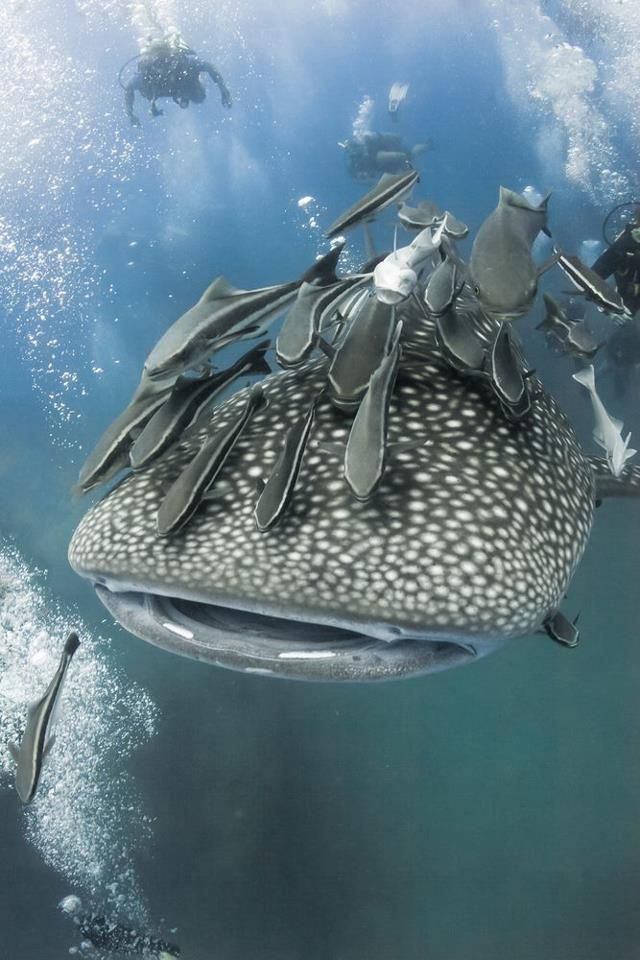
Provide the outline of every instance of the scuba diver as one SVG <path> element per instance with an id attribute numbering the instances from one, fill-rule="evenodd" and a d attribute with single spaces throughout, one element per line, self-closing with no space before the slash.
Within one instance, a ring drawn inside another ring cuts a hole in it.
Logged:
<path id="1" fill-rule="evenodd" d="M 339 142 L 339 146 L 346 151 L 349 172 L 354 179 L 363 181 L 376 180 L 384 173 L 396 174 L 413 168 L 415 159 L 428 148 L 428 144 L 419 144 L 409 150 L 403 145 L 401 137 L 396 134 L 367 131 L 360 136 Z"/>
<path id="2" fill-rule="evenodd" d="M 627 223 L 624 228 L 610 244 L 607 250 L 597 259 L 591 268 L 605 280 L 614 273 L 618 291 L 629 311 L 634 315 L 640 308 L 640 206 L 636 206 L 634 219 Z"/>
<path id="3" fill-rule="evenodd" d="M 614 208 L 607 216 L 603 225 L 603 235 L 609 246 L 593 265 L 592 269 L 604 279 L 614 275 L 618 291 L 626 306 L 634 316 L 621 327 L 617 328 L 608 339 L 604 348 L 605 364 L 612 374 L 616 393 L 621 396 L 628 387 L 632 377 L 640 368 L 640 204 L 625 203 Z M 633 215 L 612 240 L 607 235 L 607 226 L 610 230 L 610 220 L 625 213 L 631 208 Z"/>
<path id="4" fill-rule="evenodd" d="M 206 90 L 200 79 L 200 73 L 207 73 L 220 90 L 222 105 L 227 108 L 232 106 L 231 96 L 220 73 L 208 62 L 200 59 L 183 41 L 173 36 L 166 39 L 151 41 L 141 54 L 133 60 L 138 59 L 136 74 L 124 85 L 126 110 L 132 125 L 139 126 L 140 122 L 134 111 L 135 92 L 150 102 L 150 114 L 155 117 L 163 113 L 156 105 L 159 98 L 170 98 L 183 109 L 191 103 L 202 103 L 206 96 Z"/>
<path id="5" fill-rule="evenodd" d="M 77 896 L 71 895 L 66 897 L 60 902 L 59 907 L 65 915 L 71 917 L 83 939 L 83 943 L 89 944 L 97 950 L 104 951 L 119 956 L 136 956 L 151 960 L 173 960 L 180 957 L 180 948 L 163 940 L 139 932 L 135 929 L 123 925 L 114 920 L 93 912 L 83 912 L 82 903 Z"/>

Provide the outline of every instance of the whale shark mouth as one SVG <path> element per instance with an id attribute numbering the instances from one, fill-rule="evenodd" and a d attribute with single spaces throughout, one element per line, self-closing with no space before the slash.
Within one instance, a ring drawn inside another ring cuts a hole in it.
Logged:
<path id="1" fill-rule="evenodd" d="M 93 583 L 98 597 L 119 624 L 131 633 L 168 651 L 223 667 L 249 673 L 312 681 L 366 681 L 391 679 L 437 672 L 472 661 L 480 655 L 472 644 L 449 636 L 416 637 L 407 635 L 398 627 L 308 621 L 140 591 L 114 592 L 104 585 Z"/>

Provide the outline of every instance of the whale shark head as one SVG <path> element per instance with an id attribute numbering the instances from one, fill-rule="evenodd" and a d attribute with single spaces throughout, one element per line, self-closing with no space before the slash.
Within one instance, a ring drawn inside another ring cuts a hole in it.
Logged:
<path id="1" fill-rule="evenodd" d="M 525 422 L 511 424 L 485 385 L 458 375 L 441 358 L 430 321 L 416 328 L 413 304 L 404 304 L 402 355 L 389 408 L 387 469 L 373 498 L 358 502 L 344 481 L 341 455 L 352 421 L 323 394 L 328 361 L 315 359 L 262 380 L 265 402 L 255 413 L 225 463 L 221 476 L 188 524 L 168 537 L 159 537 L 156 516 L 167 490 L 202 446 L 212 426 L 200 421 L 149 468 L 130 474 L 88 511 L 75 531 L 68 554 L 74 570 L 92 582 L 102 602 L 129 632 L 171 651 L 234 669 L 311 680 L 371 680 L 427 673 L 469 662 L 537 629 L 562 598 L 589 536 L 594 502 L 594 478 L 568 422 L 551 397 L 541 390 Z M 315 420 L 290 507 L 278 525 L 261 533 L 255 522 L 256 485 L 272 474 L 286 430 L 316 401 Z M 247 402 L 244 388 L 214 410 L 216 428 L 225 429 Z"/>

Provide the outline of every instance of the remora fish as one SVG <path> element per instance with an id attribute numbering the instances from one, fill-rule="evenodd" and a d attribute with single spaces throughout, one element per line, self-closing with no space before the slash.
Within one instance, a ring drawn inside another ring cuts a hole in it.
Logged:
<path id="1" fill-rule="evenodd" d="M 544 293 L 544 299 L 546 310 L 545 316 L 541 323 L 537 325 L 536 329 L 541 330 L 559 344 L 565 352 L 587 359 L 593 358 L 602 345 L 596 341 L 586 326 L 584 320 L 569 319 L 565 312 L 551 295 Z"/>
<path id="2" fill-rule="evenodd" d="M 325 286 L 304 283 L 299 289 L 296 299 L 288 311 L 276 341 L 276 357 L 283 366 L 293 366 L 302 362 L 308 357 L 315 345 L 325 311 L 334 304 L 357 282 L 356 278 L 350 278 Z"/>
<path id="3" fill-rule="evenodd" d="M 366 394 L 357 412 L 350 431 L 344 455 L 344 476 L 350 488 L 358 500 L 365 501 L 372 497 L 381 482 L 385 468 L 389 406 L 400 359 L 400 337 L 402 329 L 402 320 L 395 329 L 390 349 L 371 378 Z"/>
<path id="4" fill-rule="evenodd" d="M 417 235 L 410 245 L 393 251 L 381 263 L 376 266 L 373 272 L 373 283 L 377 299 L 387 304 L 397 304 L 408 297 L 417 286 L 419 278 L 429 259 L 438 250 L 442 237 L 444 220 L 433 230 L 427 227 Z"/>
<path id="5" fill-rule="evenodd" d="M 579 290 L 602 311 L 609 313 L 616 317 L 627 319 L 631 316 L 618 292 L 613 288 L 601 277 L 585 264 L 576 256 L 564 253 L 554 248 L 558 265 L 575 286 Z"/>
<path id="6" fill-rule="evenodd" d="M 463 239 L 468 233 L 468 226 L 448 211 L 444 211 L 431 201 L 421 201 L 417 207 L 411 207 L 404 202 L 400 204 L 398 215 L 400 221 L 406 229 L 414 229 L 421 230 L 430 226 L 435 226 L 443 221 L 444 232 L 453 239 Z"/>
<path id="7" fill-rule="evenodd" d="M 73 536 L 68 556 L 74 569 L 94 585 L 101 600 L 125 629 L 170 651 L 241 671 L 309 680 L 363 681 L 429 673 L 469 663 L 541 628 L 562 601 L 590 535 L 596 498 L 606 495 L 634 497 L 633 510 L 640 495 L 640 468 L 628 465 L 619 479 L 585 456 L 566 417 L 542 386 L 526 423 L 505 421 L 494 395 L 472 377 L 462 377 L 445 363 L 434 336 L 434 324 L 412 299 L 396 308 L 403 325 L 402 354 L 389 409 L 387 446 L 404 451 L 390 462 L 374 498 L 358 503 L 344 481 L 340 461 L 320 450 L 321 443 L 345 445 L 351 422 L 330 404 L 319 406 L 295 492 L 296 508 L 273 536 L 257 531 L 254 516 L 256 476 L 268 476 L 293 417 L 303 415 L 326 384 L 327 360 L 314 360 L 261 381 L 268 404 L 247 426 L 223 474 L 233 493 L 203 511 L 175 538 L 158 538 L 154 515 L 168 487 L 180 475 L 209 434 L 204 427 L 170 449 L 146 471 L 132 474 L 88 511 Z M 249 394 L 244 389 L 218 409 L 216 418 L 232 419 Z M 498 330 L 495 321 L 486 321 L 492 343 Z M 420 449 L 399 445 L 422 441 Z"/>
<path id="8" fill-rule="evenodd" d="M 153 415 L 134 443 L 129 454 L 130 463 L 134 470 L 143 468 L 170 446 L 213 400 L 220 393 L 234 380 L 244 374 L 267 373 L 271 370 L 264 358 L 269 346 L 268 340 L 254 347 L 227 369 L 214 373 L 204 379 L 188 379 L 177 382 L 171 395 Z"/>
<path id="9" fill-rule="evenodd" d="M 74 631 L 67 637 L 59 665 L 43 697 L 30 706 L 25 730 L 20 745 L 10 744 L 9 749 L 17 765 L 16 774 L 16 789 L 23 804 L 29 804 L 35 796 L 41 774 L 43 762 L 55 741 L 55 735 L 51 734 L 54 715 L 66 674 L 72 658 L 79 645 L 79 637 Z"/>
<path id="10" fill-rule="evenodd" d="M 145 361 L 144 370 L 147 377 L 154 379 L 200 367 L 213 351 L 246 334 L 249 329 L 255 330 L 259 321 L 275 315 L 292 300 L 303 282 L 331 283 L 336 281 L 335 269 L 343 244 L 340 244 L 314 263 L 297 281 L 251 290 L 239 290 L 230 285 L 223 277 L 219 277 L 210 285 L 197 303 L 177 320 L 162 336 Z"/>
<path id="11" fill-rule="evenodd" d="M 573 379 L 585 387 L 589 392 L 592 404 L 595 421 L 595 426 L 593 434 L 595 441 L 606 451 L 606 458 L 612 474 L 619 478 L 627 462 L 638 452 L 628 447 L 631 436 L 630 432 L 623 442 L 622 435 L 623 422 L 611 417 L 604 406 L 597 392 L 595 382 L 595 374 L 593 365 L 589 365 L 582 370 L 573 374 Z"/>
<path id="12" fill-rule="evenodd" d="M 336 349 L 333 356 L 327 377 L 329 389 L 332 400 L 339 409 L 350 411 L 357 409 L 366 392 L 370 379 L 387 352 L 393 332 L 393 308 L 370 294 L 367 300 L 362 304 Z"/>
<path id="13" fill-rule="evenodd" d="M 419 173 L 415 170 L 411 170 L 405 173 L 395 174 L 383 174 L 377 184 L 370 191 L 336 219 L 326 233 L 326 238 L 331 238 L 357 224 L 373 219 L 377 213 L 387 206 L 400 200 L 409 193 L 419 178 Z"/>
<path id="14" fill-rule="evenodd" d="M 211 487 L 240 436 L 256 409 L 261 405 L 263 396 L 261 387 L 257 384 L 251 390 L 244 406 L 238 415 L 224 429 L 216 430 L 213 435 L 207 439 L 202 448 L 176 480 L 163 499 L 157 513 L 157 529 L 159 536 L 166 537 L 180 530 L 191 518 L 200 504 L 205 494 Z"/>
<path id="15" fill-rule="evenodd" d="M 152 417 L 157 409 L 164 403 L 172 390 L 175 378 L 154 382 L 143 376 L 141 382 L 127 407 L 105 431 L 81 468 L 78 480 L 78 489 L 85 492 L 98 484 L 103 483 L 129 465 L 129 450 L 137 434 Z"/>
<path id="16" fill-rule="evenodd" d="M 275 526 L 283 515 L 292 497 L 307 442 L 315 414 L 316 403 L 314 402 L 306 415 L 298 419 L 287 431 L 282 451 L 269 477 L 260 494 L 254 513 L 257 529 L 263 533 Z"/>
<path id="17" fill-rule="evenodd" d="M 475 292 L 484 308 L 494 316 L 505 319 L 520 316 L 530 308 L 535 297 L 540 273 L 551 265 L 536 266 L 531 253 L 533 244 L 540 231 L 546 230 L 548 194 L 537 207 L 531 206 L 523 196 L 500 186 L 498 205 L 480 227 L 474 241 L 469 265 L 470 273 Z"/>
<path id="18" fill-rule="evenodd" d="M 425 305 L 431 314 L 435 316 L 440 316 L 447 312 L 452 304 L 459 288 L 457 263 L 448 255 L 435 269 L 429 278 L 424 296 Z"/>

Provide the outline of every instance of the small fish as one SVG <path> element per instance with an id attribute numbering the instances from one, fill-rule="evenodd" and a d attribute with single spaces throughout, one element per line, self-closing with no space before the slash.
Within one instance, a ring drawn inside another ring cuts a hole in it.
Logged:
<path id="1" fill-rule="evenodd" d="M 265 532 L 277 524 L 286 510 L 292 497 L 315 414 L 316 404 L 315 400 L 306 415 L 298 419 L 287 431 L 283 447 L 270 476 L 263 488 L 255 507 L 254 513 L 257 530 Z"/>
<path id="2" fill-rule="evenodd" d="M 421 231 L 408 246 L 393 251 L 374 269 L 373 276 L 374 290 L 378 299 L 387 304 L 397 304 L 408 297 L 416 287 L 429 258 L 433 256 L 440 246 L 443 230 L 443 222 L 434 230 L 428 227 Z"/>
<path id="3" fill-rule="evenodd" d="M 432 201 L 421 201 L 417 207 L 411 207 L 404 202 L 400 204 L 398 215 L 400 221 L 406 229 L 416 229 L 421 230 L 427 227 L 433 227 L 443 222 L 444 233 L 453 239 L 463 239 L 469 232 L 469 227 L 448 211 L 444 211 Z"/>
<path id="4" fill-rule="evenodd" d="M 545 292 L 544 297 L 546 312 L 543 321 L 535 328 L 542 331 L 560 345 L 565 352 L 587 359 L 592 359 L 603 344 L 596 342 L 583 320 L 570 319 L 554 298 Z"/>
<path id="5" fill-rule="evenodd" d="M 580 260 L 577 256 L 566 254 L 554 247 L 554 252 L 557 258 L 557 263 L 576 288 L 582 292 L 588 300 L 592 301 L 599 310 L 626 319 L 631 316 L 619 294 L 606 281 Z"/>
<path id="6" fill-rule="evenodd" d="M 176 378 L 154 382 L 143 376 L 140 384 L 127 407 L 110 425 L 105 431 L 81 468 L 78 480 L 78 489 L 84 493 L 97 485 L 105 482 L 129 465 L 129 451 L 137 434 L 153 416 L 157 409 L 164 404 L 172 389 Z"/>
<path id="7" fill-rule="evenodd" d="M 398 213 L 398 217 L 403 226 L 407 229 L 411 229 L 422 230 L 429 227 L 438 225 L 444 216 L 444 212 L 438 205 L 431 201 L 426 200 L 420 202 L 417 206 L 413 207 L 404 202 L 400 203 Z"/>
<path id="8" fill-rule="evenodd" d="M 518 360 L 511 341 L 508 325 L 503 322 L 500 327 L 489 356 L 490 379 L 494 391 L 507 411 L 513 419 L 520 419 L 530 410 L 530 400 L 527 389 L 523 370 Z"/>
<path id="9" fill-rule="evenodd" d="M 334 406 L 346 411 L 353 411 L 357 408 L 365 395 L 371 377 L 388 351 L 393 329 L 393 308 L 369 294 L 352 321 L 340 343 L 335 349 L 327 377 L 328 386 Z"/>
<path id="10" fill-rule="evenodd" d="M 252 389 L 243 408 L 227 427 L 216 432 L 206 440 L 201 449 L 178 477 L 165 496 L 158 510 L 157 517 L 157 532 L 160 537 L 166 537 L 176 532 L 188 523 L 200 504 L 205 494 L 215 481 L 231 451 L 254 413 L 263 404 L 263 389 L 257 384 Z"/>
<path id="11" fill-rule="evenodd" d="M 399 201 L 409 193 L 419 178 L 419 173 L 415 169 L 398 174 L 383 174 L 377 184 L 368 193 L 349 208 L 335 220 L 326 233 L 326 237 L 330 238 L 362 222 L 373 219 L 377 213 L 389 205 Z"/>
<path id="12" fill-rule="evenodd" d="M 371 377 L 367 391 L 353 422 L 344 454 L 344 477 L 352 492 L 359 501 L 367 500 L 374 494 L 382 479 L 385 467 L 389 407 L 400 359 L 400 339 L 403 322 L 399 322 L 396 327 L 389 352 Z"/>
<path id="13" fill-rule="evenodd" d="M 463 373 L 479 372 L 483 370 L 486 354 L 486 346 L 483 340 L 479 337 L 474 328 L 472 314 L 452 308 L 436 317 L 436 332 L 438 343 L 445 357 L 453 368 Z"/>
<path id="14" fill-rule="evenodd" d="M 582 370 L 573 374 L 573 379 L 585 387 L 589 391 L 595 420 L 595 427 L 593 433 L 594 439 L 605 451 L 607 460 L 612 474 L 619 478 L 626 464 L 638 451 L 628 448 L 631 436 L 630 432 L 623 442 L 622 435 L 623 422 L 614 418 L 609 415 L 596 390 L 594 366 L 590 364 Z"/>
<path id="15" fill-rule="evenodd" d="M 409 87 L 409 84 L 403 84 L 398 82 L 394 82 L 389 90 L 388 99 L 388 112 L 391 114 L 396 114 L 400 105 L 405 99 L 407 95 Z"/>
<path id="16" fill-rule="evenodd" d="M 532 246 L 539 233 L 547 228 L 547 205 L 549 196 L 545 197 L 538 206 L 532 206 L 522 195 L 500 186 L 498 205 L 480 227 L 474 241 L 469 266 L 474 290 L 482 305 L 490 314 L 499 318 L 512 318 L 524 314 L 531 306 L 535 298 L 539 276 L 551 263 L 538 267 L 532 258 Z"/>
<path id="17" fill-rule="evenodd" d="M 356 280 L 349 278 L 330 285 L 322 286 L 306 283 L 302 284 L 295 300 L 286 315 L 276 341 L 276 355 L 279 363 L 285 367 L 294 366 L 306 360 L 316 344 L 317 337 L 322 325 L 322 318 L 328 308 L 353 286 Z"/>
<path id="18" fill-rule="evenodd" d="M 65 677 L 73 656 L 79 645 L 78 633 L 72 632 L 67 637 L 59 665 L 43 697 L 29 707 L 26 727 L 19 747 L 15 744 L 10 744 L 9 749 L 17 765 L 16 774 L 16 788 L 23 805 L 32 801 L 36 793 L 41 774 L 43 762 L 55 742 L 55 736 L 51 731 L 58 702 Z"/>
<path id="19" fill-rule="evenodd" d="M 129 456 L 131 465 L 134 470 L 142 469 L 167 449 L 213 400 L 222 391 L 237 378 L 244 374 L 270 373 L 270 368 L 264 357 L 269 347 L 269 341 L 264 341 L 253 348 L 227 369 L 198 380 L 190 378 L 178 380 L 172 394 L 154 414 L 132 446 Z"/>
<path id="20" fill-rule="evenodd" d="M 424 296 L 424 301 L 428 311 L 434 316 L 441 316 L 449 310 L 463 282 L 459 285 L 458 278 L 458 267 L 454 259 L 448 256 L 436 268 L 429 278 Z"/>
<path id="21" fill-rule="evenodd" d="M 145 361 L 144 369 L 147 376 L 154 379 L 199 368 L 209 357 L 214 350 L 243 337 L 261 321 L 274 317 L 293 299 L 299 287 L 305 282 L 322 284 L 336 282 L 335 267 L 344 243 L 340 244 L 318 260 L 297 281 L 250 290 L 238 290 L 220 276 L 209 286 L 197 303 L 174 323 L 159 340 Z"/>
<path id="22" fill-rule="evenodd" d="M 444 220 L 443 225 L 445 234 L 453 239 L 462 239 L 467 236 L 469 229 L 466 224 L 447 210 L 444 214 Z"/>

